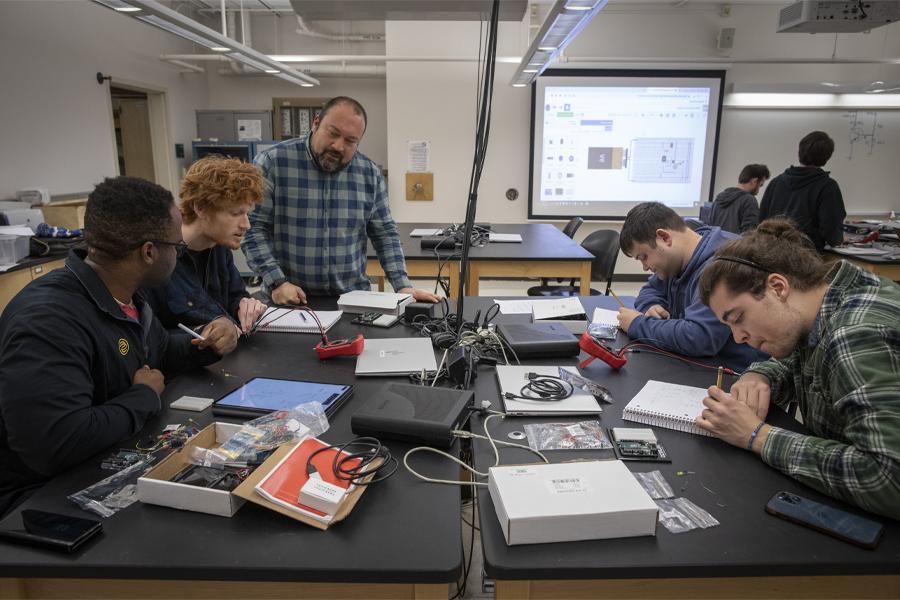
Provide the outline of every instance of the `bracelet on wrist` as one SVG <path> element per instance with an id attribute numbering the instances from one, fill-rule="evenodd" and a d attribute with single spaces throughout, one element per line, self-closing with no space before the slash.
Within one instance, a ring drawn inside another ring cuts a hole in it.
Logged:
<path id="1" fill-rule="evenodd" d="M 765 425 L 764 420 L 759 423 L 751 434 L 749 438 L 746 450 L 752 451 L 754 442 L 758 435 L 761 429 Z"/>

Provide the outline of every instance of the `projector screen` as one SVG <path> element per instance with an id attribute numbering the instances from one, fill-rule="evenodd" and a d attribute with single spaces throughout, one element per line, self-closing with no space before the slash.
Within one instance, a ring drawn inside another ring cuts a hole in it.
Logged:
<path id="1" fill-rule="evenodd" d="M 577 215 L 586 219 L 622 220 L 631 207 L 644 201 L 660 201 L 683 215 L 697 215 L 701 204 L 711 200 L 725 71 L 635 71 L 558 69 L 546 71 L 532 86 L 531 175 L 529 195 L 529 219 L 569 218 Z"/>

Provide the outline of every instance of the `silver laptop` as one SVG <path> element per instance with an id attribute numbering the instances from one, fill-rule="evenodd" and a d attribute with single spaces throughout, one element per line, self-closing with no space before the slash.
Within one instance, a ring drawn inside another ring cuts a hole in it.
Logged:
<path id="1" fill-rule="evenodd" d="M 556 416 L 600 414 L 602 409 L 593 395 L 581 389 L 575 388 L 571 396 L 559 401 L 549 401 L 503 398 L 506 391 L 516 395 L 520 395 L 522 388 L 528 381 L 526 374 L 530 372 L 540 375 L 559 376 L 559 367 L 551 366 L 497 365 L 496 370 L 501 397 L 506 414 L 512 416 Z M 565 367 L 571 371 L 578 374 L 577 367 Z"/>
<path id="2" fill-rule="evenodd" d="M 365 340 L 364 350 L 358 357 L 355 372 L 357 376 L 394 376 L 420 372 L 424 369 L 432 372 L 437 369 L 436 359 L 430 338 L 397 338 L 375 339 L 370 338 Z"/>

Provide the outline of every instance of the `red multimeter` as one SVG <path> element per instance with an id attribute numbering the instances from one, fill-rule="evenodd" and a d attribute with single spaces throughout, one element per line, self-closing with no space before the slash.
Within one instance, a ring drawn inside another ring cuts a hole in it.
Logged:
<path id="1" fill-rule="evenodd" d="M 591 336 L 588 332 L 584 332 L 579 340 L 579 347 L 591 356 L 578 366 L 583 369 L 595 359 L 600 358 L 614 370 L 618 370 L 626 364 L 627 360 L 623 352 L 616 352 L 609 348 L 600 340 Z"/>
<path id="2" fill-rule="evenodd" d="M 356 356 L 362 353 L 364 346 L 364 339 L 363 335 L 359 334 L 352 340 L 344 339 L 332 341 L 323 340 L 315 346 L 315 350 L 320 360 L 325 360 L 337 356 Z"/>

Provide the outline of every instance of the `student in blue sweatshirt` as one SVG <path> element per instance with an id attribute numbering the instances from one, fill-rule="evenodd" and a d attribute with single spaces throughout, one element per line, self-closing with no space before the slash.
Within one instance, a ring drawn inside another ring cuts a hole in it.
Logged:
<path id="1" fill-rule="evenodd" d="M 631 339 L 646 341 L 666 350 L 693 357 L 716 357 L 709 362 L 741 371 L 755 361 L 768 359 L 766 355 L 748 345 L 737 343 L 726 326 L 720 323 L 712 311 L 700 301 L 698 283 L 701 272 L 718 247 L 739 237 L 715 227 L 702 227 L 695 231 L 688 228 L 681 217 L 662 203 L 649 202 L 640 204 L 629 211 L 623 224 L 620 240 L 621 251 L 640 262 L 645 270 L 653 273 L 648 282 L 640 291 L 634 305 L 636 310 L 624 308 L 619 309 L 619 324 Z"/>

